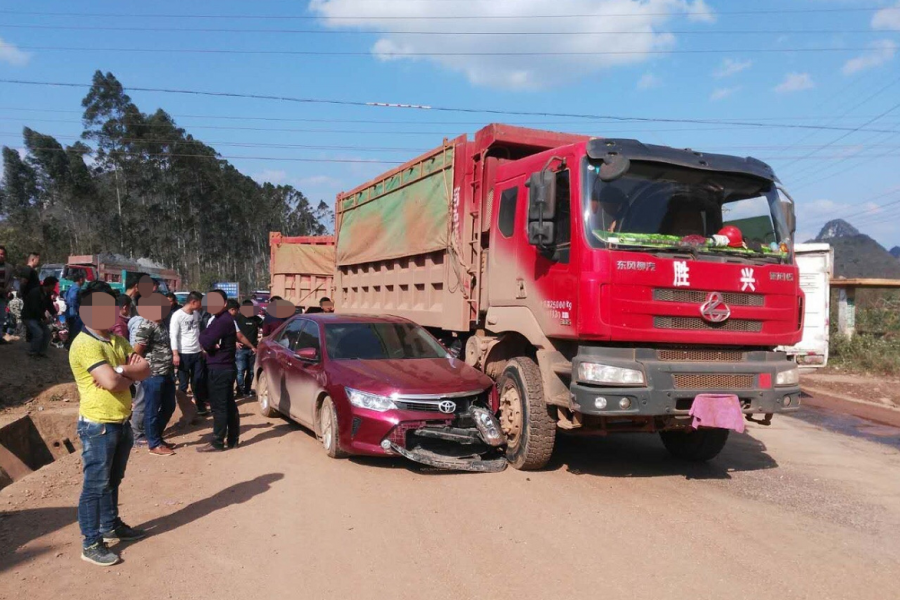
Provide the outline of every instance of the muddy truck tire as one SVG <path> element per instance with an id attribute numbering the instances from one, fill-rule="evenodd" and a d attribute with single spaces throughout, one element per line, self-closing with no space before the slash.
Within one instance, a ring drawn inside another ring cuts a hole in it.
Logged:
<path id="1" fill-rule="evenodd" d="M 256 390 L 257 392 L 257 399 L 259 406 L 259 411 L 262 416 L 268 418 L 275 418 L 279 413 L 271 406 L 271 399 L 268 387 L 268 379 L 264 371 L 258 375 Z"/>
<path id="2" fill-rule="evenodd" d="M 500 400 L 500 422 L 508 441 L 506 453 L 507 459 L 514 468 L 521 470 L 533 470 L 543 468 L 550 459 L 555 444 L 556 422 L 544 400 L 542 381 L 539 368 L 531 358 L 519 357 L 509 361 L 498 381 Z"/>
<path id="3" fill-rule="evenodd" d="M 668 451 L 677 458 L 694 462 L 701 462 L 711 460 L 719 454 L 726 444 L 730 431 L 726 429 L 717 429 L 702 429 L 690 432 L 676 431 L 666 431 L 660 432 L 661 440 Z"/>

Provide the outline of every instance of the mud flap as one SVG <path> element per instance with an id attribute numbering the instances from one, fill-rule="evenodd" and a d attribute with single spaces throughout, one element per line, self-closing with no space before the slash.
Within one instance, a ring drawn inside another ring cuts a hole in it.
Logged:
<path id="1" fill-rule="evenodd" d="M 505 458 L 486 460 L 478 458 L 469 459 L 446 456 L 422 449 L 409 450 L 401 447 L 392 442 L 390 446 L 391 450 L 404 457 L 415 462 L 429 466 L 442 469 L 476 472 L 500 472 L 506 469 L 508 464 Z"/>

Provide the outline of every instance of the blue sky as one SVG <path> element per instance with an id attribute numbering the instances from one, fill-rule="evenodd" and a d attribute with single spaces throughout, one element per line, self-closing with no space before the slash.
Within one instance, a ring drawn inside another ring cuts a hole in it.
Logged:
<path id="1" fill-rule="evenodd" d="M 900 244 L 900 17 L 898 0 L 465 0 L 291 0 L 158 2 L 146 3 L 0 0 L 0 79 L 87 83 L 96 69 L 113 72 L 126 86 L 233 92 L 324 99 L 651 119 L 646 121 L 498 115 L 413 109 L 311 104 L 128 91 L 145 113 L 163 107 L 184 127 L 258 180 L 294 184 L 312 199 L 332 203 L 336 192 L 351 188 L 392 165 L 361 162 L 304 162 L 296 159 L 399 162 L 454 136 L 497 121 L 756 157 L 771 163 L 798 204 L 799 240 L 814 236 L 828 218 L 844 218 L 888 247 Z M 86 90 L 0 83 L 0 144 L 21 148 L 21 128 L 26 125 L 71 144 L 80 133 L 80 101 Z M 732 122 L 707 124 L 687 122 L 700 119 Z"/>

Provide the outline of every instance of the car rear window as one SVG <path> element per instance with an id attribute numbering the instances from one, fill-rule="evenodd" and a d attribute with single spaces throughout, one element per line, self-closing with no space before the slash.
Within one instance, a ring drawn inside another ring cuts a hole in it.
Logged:
<path id="1" fill-rule="evenodd" d="M 441 345 L 427 332 L 417 325 L 405 323 L 338 323 L 325 325 L 326 346 L 329 358 L 337 360 L 385 360 L 435 358 L 443 358 L 448 355 Z"/>

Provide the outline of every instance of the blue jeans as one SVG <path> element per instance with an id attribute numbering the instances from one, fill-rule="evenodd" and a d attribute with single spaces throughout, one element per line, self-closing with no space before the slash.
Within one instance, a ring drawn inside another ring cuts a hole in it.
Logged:
<path id="1" fill-rule="evenodd" d="M 255 355 L 249 347 L 236 350 L 237 386 L 238 391 L 245 395 L 250 393 L 253 380 L 253 373 L 255 361 Z"/>
<path id="2" fill-rule="evenodd" d="M 172 375 L 160 375 L 150 377 L 141 383 L 144 395 L 144 432 L 150 449 L 156 448 L 162 444 L 162 435 L 175 409 L 176 404 L 174 379 Z"/>
<path id="3" fill-rule="evenodd" d="M 45 354 L 49 346 L 51 339 L 50 331 L 46 324 L 41 321 L 33 319 L 26 319 L 24 322 L 30 337 L 30 341 L 29 354 Z"/>
<path id="4" fill-rule="evenodd" d="M 112 531 L 121 523 L 118 513 L 118 498 L 119 486 L 124 476 L 127 463 L 133 444 L 132 432 L 127 422 L 106 424 L 85 421 L 79 418 L 77 431 L 82 443 L 83 485 L 78 507 L 78 520 L 82 535 L 84 549 L 102 540 L 102 534 Z"/>

